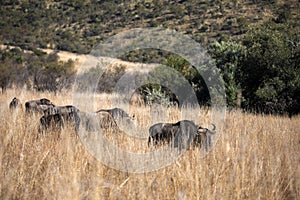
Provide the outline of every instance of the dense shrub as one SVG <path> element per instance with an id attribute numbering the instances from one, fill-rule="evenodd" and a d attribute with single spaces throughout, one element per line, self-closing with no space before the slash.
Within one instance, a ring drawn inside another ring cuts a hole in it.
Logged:
<path id="1" fill-rule="evenodd" d="M 0 61 L 1 59 L 0 68 L 1 72 L 0 77 L 0 85 L 3 92 L 8 87 L 16 86 L 21 87 L 26 85 L 28 89 L 34 89 L 37 91 L 45 91 L 60 92 L 63 88 L 69 89 L 74 81 L 75 72 L 74 65 L 73 61 L 70 60 L 67 62 L 58 61 L 58 57 L 56 53 L 48 54 L 40 50 L 35 49 L 30 53 L 25 53 L 20 50 L 16 48 L 10 49 L 9 48 L 0 51 Z"/>

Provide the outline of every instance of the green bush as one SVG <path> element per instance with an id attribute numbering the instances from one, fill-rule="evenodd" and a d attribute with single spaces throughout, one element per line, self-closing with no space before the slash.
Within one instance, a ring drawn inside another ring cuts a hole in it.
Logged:
<path id="1" fill-rule="evenodd" d="M 300 88 L 300 74 L 299 55 L 300 43 L 297 32 L 295 32 L 287 26 L 280 25 L 269 22 L 260 26 L 254 26 L 249 30 L 243 39 L 243 43 L 247 49 L 246 55 L 242 61 L 240 66 L 241 70 L 241 74 L 240 78 L 242 89 L 243 87 L 244 107 L 246 108 L 273 113 L 287 113 L 291 115 L 300 112 L 299 97 L 297 93 Z M 264 109 L 270 107 L 266 110 Z"/>

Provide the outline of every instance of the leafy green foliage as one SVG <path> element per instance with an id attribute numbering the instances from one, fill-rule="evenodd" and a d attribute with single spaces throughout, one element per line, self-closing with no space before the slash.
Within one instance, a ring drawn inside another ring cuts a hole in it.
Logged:
<path id="1" fill-rule="evenodd" d="M 299 97 L 300 74 L 299 57 L 300 42 L 298 33 L 287 25 L 277 24 L 269 20 L 268 22 L 261 25 L 253 26 L 248 30 L 241 43 L 233 41 L 221 42 L 216 42 L 211 45 L 210 53 L 214 59 L 218 68 L 220 69 L 225 83 L 227 104 L 230 107 L 236 107 L 238 98 L 242 90 L 242 108 L 258 112 L 286 114 L 292 115 L 300 112 Z"/>
<path id="2" fill-rule="evenodd" d="M 297 53 L 300 47 L 300 42 L 297 34 L 293 32 L 287 27 L 270 23 L 261 26 L 257 26 L 250 29 L 244 38 L 243 42 L 247 49 L 247 53 L 241 64 L 241 75 L 240 79 L 243 90 L 243 95 L 245 99 L 243 107 L 254 108 L 264 111 L 278 113 L 287 113 L 299 112 L 299 97 L 295 92 L 299 91 L 299 80 L 300 72 L 299 59 Z"/>
<path id="3" fill-rule="evenodd" d="M 97 92 L 103 92 L 110 93 L 114 91 L 114 88 L 119 79 L 124 75 L 125 71 L 125 66 L 121 65 L 120 66 L 116 66 L 105 71 L 102 75 L 99 80 Z"/>
<path id="4" fill-rule="evenodd" d="M 140 88 L 139 89 L 139 93 L 144 97 L 145 101 L 145 103 L 150 105 L 155 104 L 160 104 L 166 106 L 170 106 L 176 104 L 178 105 L 178 100 L 176 94 L 180 93 L 181 88 L 181 84 L 180 73 L 179 73 L 172 68 L 165 66 L 161 65 L 152 70 L 147 76 L 142 76 L 141 79 L 146 79 L 142 81 L 147 83 Z"/>
<path id="5" fill-rule="evenodd" d="M 75 74 L 73 61 L 69 60 L 69 61 L 65 63 L 60 61 L 58 62 L 54 62 L 44 63 L 40 69 L 39 68 L 39 72 L 34 78 L 35 82 L 34 86 L 37 91 L 45 91 L 45 90 L 53 92 L 61 92 L 63 88 L 68 89 L 69 89 L 73 83 Z"/>
<path id="6" fill-rule="evenodd" d="M 145 103 L 149 105 L 158 104 L 169 107 L 175 104 L 175 102 L 171 101 L 171 99 L 170 98 L 173 93 L 169 90 L 168 89 L 161 86 L 162 85 L 154 84 L 148 84 L 143 87 L 142 94 L 146 95 L 145 96 Z"/>
<path id="7" fill-rule="evenodd" d="M 95 82 L 96 82 L 100 79 L 99 78 L 103 72 L 102 68 L 98 65 L 90 68 L 82 73 L 77 75 L 76 80 L 76 84 L 75 84 L 77 88 L 75 88 L 75 91 L 78 92 L 85 92 L 90 93 L 88 92 L 93 92 L 97 91 L 97 88 Z"/>
<path id="8" fill-rule="evenodd" d="M 239 66 L 241 60 L 245 55 L 246 51 L 245 47 L 233 41 L 223 42 L 216 42 L 212 44 L 210 51 L 211 56 L 215 60 L 217 68 L 221 70 L 221 73 L 225 84 L 226 94 L 227 105 L 230 107 L 236 107 L 238 102 L 238 93 L 241 89 L 241 85 L 238 79 L 240 71 Z"/>
<path id="9" fill-rule="evenodd" d="M 200 104 L 203 105 L 209 103 L 209 98 L 210 100 L 208 89 L 202 77 L 204 74 L 200 75 L 198 71 L 186 60 L 179 56 L 175 55 L 170 55 L 164 63 L 164 65 L 168 66 L 174 69 L 180 73 L 189 83 L 194 91 L 197 97 Z M 172 80 L 174 79 L 169 79 Z"/>
<path id="10" fill-rule="evenodd" d="M 244 106 L 249 107 L 258 107 L 263 110 L 266 105 L 272 105 L 270 110 L 281 113 L 289 111 L 294 99 L 297 96 L 291 91 L 299 90 L 297 84 L 295 84 L 299 78 L 299 63 L 295 62 L 295 52 L 299 51 L 299 41 L 294 41 L 294 35 L 286 29 L 289 27 L 282 27 L 281 25 L 271 24 L 265 24 L 261 26 L 254 27 L 248 31 L 243 41 L 244 44 L 247 48 L 247 54 L 241 65 L 242 76 L 240 80 L 243 88 L 243 94 L 245 98 Z"/>
<path id="11" fill-rule="evenodd" d="M 189 62 L 181 57 L 176 55 L 170 55 L 162 65 L 158 67 L 151 71 L 147 77 L 147 84 L 141 87 L 139 93 L 143 95 L 146 100 L 147 104 L 159 103 L 163 105 L 168 106 L 176 104 L 178 105 L 180 104 L 191 103 L 192 97 L 189 95 L 193 95 L 188 92 L 186 87 L 192 88 L 198 99 L 201 104 L 207 104 L 209 100 L 209 95 L 208 90 L 201 76 L 195 68 L 191 66 Z"/>

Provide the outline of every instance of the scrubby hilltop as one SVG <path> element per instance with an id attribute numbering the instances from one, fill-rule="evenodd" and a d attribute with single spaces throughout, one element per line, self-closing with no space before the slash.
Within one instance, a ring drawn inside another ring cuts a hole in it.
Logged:
<path id="1" fill-rule="evenodd" d="M 155 27 L 160 26 L 166 28 L 174 29 L 182 33 L 187 34 L 198 42 L 206 43 L 212 40 L 228 38 L 233 36 L 237 37 L 241 35 L 246 31 L 249 24 L 258 23 L 272 19 L 278 23 L 290 23 L 294 27 L 299 27 L 300 16 L 299 11 L 299 1 L 295 0 L 282 1 L 280 0 L 265 0 L 261 1 L 251 0 L 220 1 L 218 0 L 202 1 L 190 0 L 175 0 L 171 1 L 157 0 L 140 0 L 136 1 L 118 0 L 110 1 L 96 0 L 84 1 L 78 0 L 70 1 L 64 0 L 60 1 L 52 0 L 43 1 L 35 0 L 19 0 L 9 1 L 5 0 L 0 2 L 0 11 L 1 15 L 0 30 L 0 40 L 4 43 L 20 46 L 24 48 L 36 48 L 36 47 L 57 49 L 80 53 L 88 53 L 92 47 L 96 44 L 112 35 L 128 29 L 140 27 Z"/>

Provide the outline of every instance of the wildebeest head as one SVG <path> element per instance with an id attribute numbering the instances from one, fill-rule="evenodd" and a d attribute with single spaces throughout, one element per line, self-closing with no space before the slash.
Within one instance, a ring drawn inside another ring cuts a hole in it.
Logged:
<path id="1" fill-rule="evenodd" d="M 49 99 L 43 98 L 42 99 L 36 100 L 27 101 L 25 104 L 26 112 L 26 113 L 33 112 L 43 112 L 50 107 L 54 107 L 55 106 Z"/>
<path id="2" fill-rule="evenodd" d="M 22 108 L 22 106 L 21 102 L 18 98 L 14 97 L 11 102 L 10 101 L 9 108 L 12 110 L 18 108 Z"/>
<path id="3" fill-rule="evenodd" d="M 200 147 L 204 147 L 206 151 L 210 148 L 211 144 L 211 136 L 215 134 L 216 132 L 216 126 L 213 124 L 212 123 L 213 129 L 204 128 L 200 126 L 198 126 L 198 129 L 197 134 L 194 140 L 194 145 L 200 145 Z"/>
<path id="4" fill-rule="evenodd" d="M 216 133 L 215 128 L 216 130 L 216 126 L 213 124 L 212 123 L 213 129 L 209 130 L 211 129 L 200 127 L 202 126 L 198 126 L 198 133 L 207 134 L 215 134 Z"/>
<path id="5" fill-rule="evenodd" d="M 42 98 L 38 101 L 40 101 L 40 104 L 47 105 L 53 105 L 54 107 L 54 105 L 49 99 L 45 98 Z"/>

